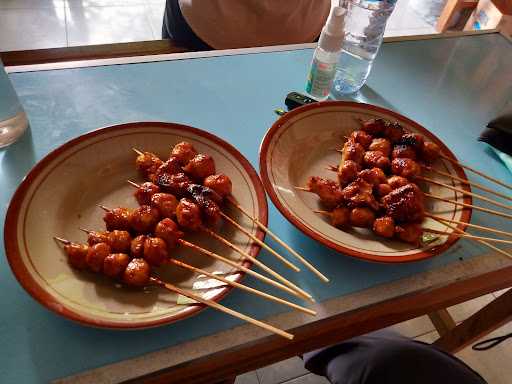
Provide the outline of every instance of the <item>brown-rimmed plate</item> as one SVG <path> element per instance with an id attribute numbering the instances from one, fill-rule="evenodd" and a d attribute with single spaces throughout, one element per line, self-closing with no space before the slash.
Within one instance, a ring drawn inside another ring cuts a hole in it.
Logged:
<path id="1" fill-rule="evenodd" d="M 201 304 L 177 304 L 177 295 L 156 287 L 145 289 L 131 289 L 101 276 L 73 270 L 68 264 L 65 255 L 52 237 L 57 235 L 78 242 L 86 242 L 86 236 L 78 227 L 100 230 L 104 229 L 103 213 L 97 205 L 135 207 L 137 203 L 133 196 L 134 189 L 125 180 L 142 181 L 134 167 L 135 154 L 132 148 L 154 152 L 162 158 L 167 158 L 173 145 L 180 141 L 189 141 L 201 152 L 210 154 L 216 162 L 217 171 L 227 175 L 233 180 L 233 195 L 239 203 L 262 222 L 267 223 L 267 207 L 264 190 L 255 170 L 241 153 L 231 145 L 210 133 L 184 125 L 159 122 L 138 122 L 107 127 L 80 136 L 59 147 L 44 158 L 32 169 L 15 192 L 7 212 L 4 232 L 6 253 L 11 268 L 21 285 L 40 303 L 51 310 L 72 320 L 91 326 L 119 329 L 134 329 L 158 326 L 186 318 L 203 309 Z M 243 275 L 230 266 L 181 247 L 172 254 L 177 258 L 212 272 L 223 273 L 238 282 Z M 184 288 L 192 288 L 199 277 L 174 266 L 164 266 L 155 271 L 161 278 Z M 202 234 L 188 235 L 186 239 L 250 267 L 249 263 L 242 261 L 239 255 Z M 221 234 L 255 257 L 260 250 L 244 236 L 225 224 L 220 230 Z M 260 238 L 264 235 L 249 221 L 226 206 L 223 210 Z M 218 301 L 230 291 L 230 287 L 223 286 L 213 289 L 197 291 L 205 297 Z"/>
<path id="2" fill-rule="evenodd" d="M 367 260 L 391 263 L 414 261 L 431 257 L 445 251 L 458 240 L 458 236 L 443 236 L 432 242 L 419 248 L 396 240 L 388 240 L 378 237 L 368 230 L 353 228 L 344 232 L 330 225 L 327 218 L 313 211 L 322 209 L 316 195 L 295 189 L 296 186 L 305 186 L 308 178 L 313 175 L 336 179 L 336 175 L 326 169 L 329 164 L 338 164 L 340 156 L 334 149 L 341 147 L 350 133 L 360 127 L 359 119 L 381 118 L 391 121 L 398 121 L 409 131 L 423 134 L 426 139 L 436 143 L 445 155 L 455 159 L 453 153 L 432 133 L 417 123 L 391 110 L 367 104 L 341 101 L 327 101 L 301 107 L 285 114 L 274 123 L 265 136 L 260 147 L 260 174 L 267 193 L 280 212 L 294 225 L 311 238 L 343 254 Z M 426 199 L 426 210 L 439 216 L 468 223 L 472 212 L 439 200 Z M 432 184 L 428 185 L 420 184 L 423 190 L 442 197 L 470 204 L 470 197 Z M 440 158 L 434 163 L 434 167 L 467 180 L 466 176 L 462 168 Z M 446 177 L 441 177 L 434 173 L 424 173 L 424 175 L 469 191 L 469 186 L 461 185 Z M 445 231 L 446 227 L 431 219 L 425 219 L 423 226 Z M 458 229 L 465 229 L 465 224 L 459 224 Z"/>

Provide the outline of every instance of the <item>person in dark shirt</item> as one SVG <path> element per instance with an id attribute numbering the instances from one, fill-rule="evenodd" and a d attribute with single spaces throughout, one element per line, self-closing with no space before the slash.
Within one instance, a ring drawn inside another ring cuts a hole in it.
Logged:
<path id="1" fill-rule="evenodd" d="M 303 358 L 306 368 L 313 373 L 324 376 L 333 384 L 479 384 L 487 383 L 479 374 L 457 358 L 431 345 L 410 339 L 388 330 L 382 330 L 347 340 L 341 343 L 304 354 Z"/>

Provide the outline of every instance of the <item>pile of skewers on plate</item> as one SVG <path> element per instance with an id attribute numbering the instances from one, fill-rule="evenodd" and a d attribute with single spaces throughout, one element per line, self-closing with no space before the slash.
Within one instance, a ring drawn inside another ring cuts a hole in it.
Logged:
<path id="1" fill-rule="evenodd" d="M 512 236 L 509 232 L 441 217 L 428 212 L 425 208 L 426 198 L 439 200 L 466 208 L 470 208 L 503 217 L 512 218 L 510 214 L 476 205 L 448 199 L 425 191 L 431 184 L 511 210 L 512 206 L 470 191 L 469 185 L 508 200 L 512 200 L 510 196 L 436 168 L 434 164 L 439 159 L 447 160 L 512 190 L 512 186 L 506 184 L 458 162 L 442 153 L 438 145 L 425 139 L 421 134 L 407 132 L 398 122 L 391 122 L 378 118 L 364 121 L 360 119 L 360 129 L 352 132 L 340 150 L 341 158 L 339 165 L 328 165 L 328 170 L 337 172 L 337 181 L 316 176 L 309 177 L 306 187 L 296 187 L 297 189 L 317 194 L 325 210 L 314 211 L 329 217 L 332 225 L 345 231 L 353 227 L 370 229 L 380 237 L 397 239 L 417 246 L 437 238 L 433 234 L 446 236 L 447 232 L 421 226 L 425 218 L 430 218 L 442 224 L 453 231 L 449 235 L 477 240 L 510 257 L 508 253 L 488 243 L 512 244 L 510 240 L 497 239 L 467 234 L 451 224 L 468 226 L 480 230 L 508 236 Z M 447 184 L 422 174 L 425 172 L 436 174 L 467 185 L 466 189 Z"/>
<path id="2" fill-rule="evenodd" d="M 135 209 L 99 206 L 105 211 L 103 219 L 106 225 L 106 231 L 97 231 L 86 228 L 81 230 L 87 233 L 87 244 L 81 244 L 57 237 L 67 255 L 69 264 L 75 269 L 101 274 L 133 287 L 142 287 L 154 285 L 170 290 L 195 301 L 214 308 L 291 339 L 292 335 L 268 324 L 254 319 L 207 299 L 187 289 L 180 288 L 157 277 L 154 270 L 170 264 L 204 275 L 230 286 L 236 287 L 270 300 L 283 304 L 311 315 L 315 315 L 314 311 L 299 305 L 193 266 L 173 258 L 173 254 L 179 246 L 190 248 L 206 256 L 228 264 L 238 272 L 244 272 L 287 293 L 306 300 L 314 301 L 311 295 L 245 251 L 216 232 L 223 220 L 242 232 L 258 245 L 263 247 L 287 266 L 296 271 L 301 270 L 222 211 L 222 204 L 231 204 L 274 239 L 324 281 L 329 280 L 299 254 L 286 244 L 236 202 L 231 194 L 232 184 L 228 176 L 216 173 L 215 162 L 211 156 L 197 152 L 190 143 L 182 142 L 174 146 L 167 161 L 163 161 L 153 153 L 134 150 L 137 154 L 135 166 L 145 180 L 141 185 L 128 181 L 135 189 L 133 194 L 140 206 Z M 229 247 L 277 280 L 270 278 L 227 258 L 184 239 L 187 232 L 199 232 Z"/>

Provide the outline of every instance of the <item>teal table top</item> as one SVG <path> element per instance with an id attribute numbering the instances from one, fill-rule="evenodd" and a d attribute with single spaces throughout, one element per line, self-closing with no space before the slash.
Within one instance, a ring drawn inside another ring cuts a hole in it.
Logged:
<path id="1" fill-rule="evenodd" d="M 275 120 L 274 108 L 282 107 L 287 92 L 303 90 L 312 49 L 298 50 L 57 70 L 12 73 L 10 77 L 30 120 L 30 131 L 17 143 L 0 152 L 0 214 L 3 220 L 10 198 L 23 177 L 35 163 L 53 149 L 78 135 L 100 127 L 131 121 L 165 121 L 183 123 L 207 130 L 232 143 L 257 167 L 259 143 L 266 131 Z M 461 160 L 501 179 L 512 183 L 512 176 L 492 151 L 476 139 L 488 121 L 495 117 L 512 99 L 512 51 L 510 43 L 497 33 L 477 36 L 387 43 L 383 45 L 367 84 L 360 93 L 348 99 L 379 105 L 399 112 L 423 125 L 441 138 Z M 3 383 L 30 383 L 43 382 L 140 355 L 223 330 L 239 324 L 237 320 L 209 309 L 197 316 L 172 325 L 129 333 L 83 327 L 49 312 L 25 293 L 12 274 L 1 249 L 0 281 L 2 281 L 0 327 L 0 376 Z M 294 277 L 264 252 L 260 255 L 267 264 L 291 278 L 321 301 L 413 275 L 489 251 L 470 242 L 461 242 L 444 254 L 426 261 L 400 265 L 374 264 L 339 255 L 306 237 L 292 226 L 270 205 L 269 220 L 271 228 L 282 238 L 306 255 L 311 255 L 319 270 L 328 272 L 333 283 L 325 285 L 308 271 Z M 243 293 L 233 292 L 222 303 L 258 319 L 286 310 L 259 299 L 249 300 Z M 472 222 L 512 230 L 510 222 L 475 212 Z M 268 289 L 249 277 L 245 282 L 254 287 Z"/>

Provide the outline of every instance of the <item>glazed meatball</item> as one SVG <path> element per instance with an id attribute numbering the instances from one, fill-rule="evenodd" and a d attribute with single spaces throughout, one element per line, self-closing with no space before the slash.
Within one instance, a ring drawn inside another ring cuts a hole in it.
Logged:
<path id="1" fill-rule="evenodd" d="M 125 253 L 112 253 L 107 256 L 104 260 L 103 267 L 103 273 L 107 276 L 112 278 L 116 278 L 121 277 L 130 262 L 130 257 Z"/>
<path id="2" fill-rule="evenodd" d="M 395 145 L 394 147 L 391 155 L 392 159 L 399 158 L 409 158 L 413 160 L 416 160 L 417 155 L 415 150 L 412 146 L 400 144 L 401 145 Z"/>
<path id="3" fill-rule="evenodd" d="M 380 151 L 384 156 L 389 157 L 389 156 L 391 152 L 391 145 L 390 141 L 385 138 L 375 138 L 373 140 L 368 148 L 371 151 Z"/>
<path id="4" fill-rule="evenodd" d="M 382 152 L 378 151 L 367 151 L 364 155 L 363 164 L 364 162 L 365 167 L 372 168 L 376 167 L 377 168 L 385 169 L 389 168 L 390 162 L 389 158 L 385 156 Z"/>
<path id="5" fill-rule="evenodd" d="M 160 192 L 160 188 L 155 184 L 151 182 L 145 182 L 138 187 L 134 194 L 134 195 L 137 201 L 140 205 L 149 205 L 152 196 L 156 193 Z"/>
<path id="6" fill-rule="evenodd" d="M 378 218 L 374 221 L 373 226 L 373 231 L 378 235 L 386 238 L 390 238 L 393 237 L 395 230 L 395 225 L 394 220 L 390 217 L 389 217 L 383 216 L 385 217 Z"/>
<path id="7" fill-rule="evenodd" d="M 132 240 L 130 246 L 130 253 L 133 258 L 143 258 L 144 250 L 144 244 L 147 236 L 145 235 L 139 235 Z"/>
<path id="8" fill-rule="evenodd" d="M 423 148 L 421 152 L 421 157 L 425 162 L 430 163 L 434 162 L 436 160 L 440 157 L 440 149 L 438 145 L 432 142 L 425 142 Z"/>
<path id="9" fill-rule="evenodd" d="M 342 192 L 343 199 L 346 203 L 349 208 L 360 207 L 369 207 L 375 210 L 379 210 L 379 205 L 375 198 L 373 194 L 372 186 L 360 178 L 358 178 L 343 189 Z"/>
<path id="10" fill-rule="evenodd" d="M 149 282 L 151 270 L 149 264 L 143 259 L 139 258 L 135 258 L 130 261 L 123 274 L 123 282 L 128 285 L 135 286 L 146 286 Z"/>
<path id="11" fill-rule="evenodd" d="M 383 183 L 375 186 L 374 189 L 375 194 L 379 197 L 383 197 L 390 193 L 392 191 L 392 187 L 389 184 Z"/>
<path id="12" fill-rule="evenodd" d="M 331 218 L 331 224 L 336 227 L 339 228 L 346 228 L 350 223 L 350 209 L 346 207 L 336 207 L 331 213 L 330 220 Z"/>
<path id="13" fill-rule="evenodd" d="M 180 142 L 174 146 L 171 152 L 171 157 L 175 157 L 180 161 L 182 165 L 186 165 L 193 157 L 197 155 L 198 152 L 196 150 L 193 146 L 193 145 L 187 142 Z"/>
<path id="14" fill-rule="evenodd" d="M 401 187 L 408 184 L 409 182 L 405 177 L 397 176 L 390 176 L 387 181 L 389 185 L 393 190 Z"/>
<path id="15" fill-rule="evenodd" d="M 161 217 L 167 218 L 174 218 L 176 214 L 176 210 L 178 203 L 178 201 L 174 195 L 167 193 L 155 193 L 151 198 L 150 205 L 158 210 Z"/>
<path id="16" fill-rule="evenodd" d="M 418 246 L 420 243 L 423 231 L 420 225 L 416 223 L 407 223 L 405 224 L 397 225 L 395 228 L 395 232 L 398 238 L 403 241 Z"/>
<path id="17" fill-rule="evenodd" d="M 183 169 L 186 173 L 192 177 L 193 179 L 202 181 L 207 177 L 211 175 L 215 174 L 215 164 L 213 159 L 211 156 L 204 154 L 198 154 L 191 159 Z"/>
<path id="18" fill-rule="evenodd" d="M 115 208 L 106 212 L 103 219 L 106 225 L 107 231 L 118 230 L 128 230 L 131 228 L 130 223 L 131 210 L 127 208 Z"/>
<path id="19" fill-rule="evenodd" d="M 178 223 L 180 226 L 188 230 L 196 231 L 200 229 L 202 226 L 201 211 L 198 205 L 194 202 L 188 199 L 183 198 L 180 201 L 176 210 L 176 215 Z"/>
<path id="20" fill-rule="evenodd" d="M 206 178 L 203 183 L 204 186 L 209 188 L 216 192 L 219 196 L 224 197 L 230 195 L 232 191 L 232 183 L 229 177 L 223 174 L 217 174 L 215 175 L 211 175 Z"/>
<path id="21" fill-rule="evenodd" d="M 383 134 L 383 136 L 387 138 L 393 144 L 398 142 L 402 139 L 401 138 L 405 132 L 402 126 L 397 122 L 393 122 L 395 123 L 390 123 L 386 124 Z"/>
<path id="22" fill-rule="evenodd" d="M 109 239 L 108 238 L 109 232 L 107 231 L 88 231 L 87 234 L 87 241 L 90 246 L 100 243 L 109 243 Z"/>
<path id="23" fill-rule="evenodd" d="M 421 152 L 423 148 L 424 144 L 424 138 L 422 135 L 414 133 L 409 133 L 402 135 L 402 136 L 399 142 L 400 144 L 412 146 L 416 151 Z"/>
<path id="24" fill-rule="evenodd" d="M 155 236 L 165 241 L 167 245 L 168 249 L 173 249 L 178 245 L 178 240 L 184 236 L 183 232 L 179 230 L 178 225 L 174 221 L 169 218 L 165 218 L 159 222 L 156 226 L 155 231 Z"/>
<path id="25" fill-rule="evenodd" d="M 356 207 L 351 210 L 350 215 L 350 222 L 354 227 L 371 228 L 375 219 L 375 214 L 370 208 L 362 207 Z"/>
<path id="26" fill-rule="evenodd" d="M 361 130 L 365 131 L 371 135 L 376 136 L 384 132 L 386 127 L 386 121 L 382 119 L 378 118 L 376 119 L 372 119 L 364 121 L 362 124 Z"/>
<path id="27" fill-rule="evenodd" d="M 146 205 L 144 205 L 134 210 L 130 216 L 130 226 L 134 232 L 142 234 L 146 234 L 152 232 L 159 219 L 159 213 L 157 209 Z"/>
<path id="28" fill-rule="evenodd" d="M 386 183 L 386 176 L 382 169 L 378 168 L 372 168 L 370 169 L 365 169 L 358 173 L 358 177 L 362 179 L 369 184 L 373 186 L 375 186 L 379 184 Z"/>
<path id="29" fill-rule="evenodd" d="M 343 187 L 356 179 L 358 171 L 360 170 L 360 166 L 355 162 L 351 160 L 346 160 L 341 166 L 338 170 L 338 180 L 339 184 Z"/>
<path id="30" fill-rule="evenodd" d="M 418 163 L 411 159 L 405 158 L 397 158 L 392 160 L 391 167 L 391 172 L 395 175 L 404 177 L 408 179 L 412 179 L 421 174 L 421 169 Z"/>
<path id="31" fill-rule="evenodd" d="M 363 146 L 364 149 L 368 149 L 368 148 L 374 138 L 371 135 L 364 131 L 360 130 L 355 130 L 357 131 L 353 131 L 349 137 L 349 139 L 356 143 L 358 143 Z"/>
<path id="32" fill-rule="evenodd" d="M 111 253 L 111 247 L 106 243 L 99 243 L 89 247 L 86 258 L 86 263 L 90 270 L 97 273 L 102 272 L 103 268 L 104 259 Z"/>
<path id="33" fill-rule="evenodd" d="M 145 152 L 141 155 L 138 155 L 136 159 L 136 169 L 147 179 L 152 179 L 154 174 L 163 162 L 162 160 L 158 158 L 155 154 L 149 152 Z"/>
<path id="34" fill-rule="evenodd" d="M 107 242 L 111 248 L 112 252 L 117 253 L 124 253 L 129 252 L 130 248 L 131 240 L 132 240 L 129 232 L 127 231 L 115 230 L 107 234 Z"/>
<path id="35" fill-rule="evenodd" d="M 308 179 L 307 185 L 308 189 L 319 196 L 321 203 L 329 209 L 331 209 L 339 205 L 343 202 L 343 198 L 342 191 L 338 184 L 334 181 L 315 176 L 313 176 Z"/>
<path id="36" fill-rule="evenodd" d="M 344 145 L 342 151 L 342 163 L 348 160 L 351 160 L 358 164 L 361 164 L 365 151 L 362 145 L 351 140 L 348 140 Z"/>
<path id="37" fill-rule="evenodd" d="M 165 241 L 157 237 L 151 238 L 147 236 L 144 242 L 143 258 L 152 266 L 159 266 L 167 260 L 168 256 L 168 249 Z"/>
<path id="38" fill-rule="evenodd" d="M 89 246 L 82 244 L 71 243 L 64 246 L 64 250 L 68 257 L 68 262 L 71 267 L 81 270 L 86 269 L 88 265 L 86 260 L 89 248 Z"/>

